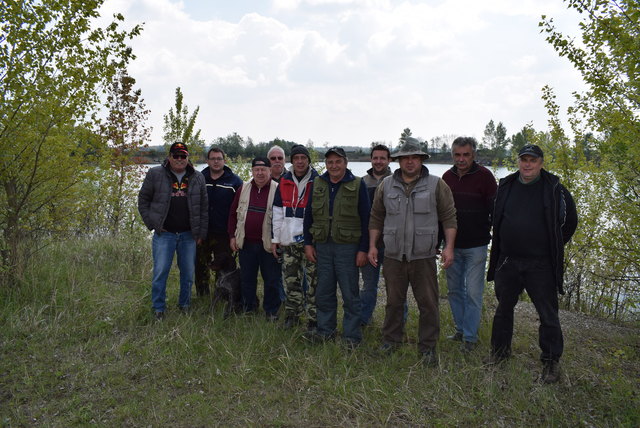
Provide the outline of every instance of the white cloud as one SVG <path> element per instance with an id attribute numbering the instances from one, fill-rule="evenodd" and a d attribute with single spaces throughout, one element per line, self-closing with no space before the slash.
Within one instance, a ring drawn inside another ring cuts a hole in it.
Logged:
<path id="1" fill-rule="evenodd" d="M 181 86 L 190 109 L 200 106 L 199 126 L 207 142 L 235 131 L 257 142 L 279 137 L 305 143 L 309 138 L 317 143 L 368 145 L 373 140 L 395 140 L 404 127 L 409 127 L 426 140 L 440 134 L 481 134 L 488 120 L 503 121 L 511 134 L 532 120 L 541 129 L 547 124 L 539 90 L 547 82 L 568 92 L 579 86 L 575 73 L 545 42 L 537 27 L 540 14 L 566 14 L 557 1 L 447 0 L 437 2 L 374 0 L 272 0 L 270 12 L 261 14 L 249 9 L 237 13 L 241 18 L 233 22 L 218 18 L 214 1 L 209 15 L 190 16 L 189 1 L 151 0 L 109 0 L 102 9 L 105 15 L 121 11 L 129 23 L 145 22 L 143 34 L 132 43 L 138 58 L 130 67 L 152 112 L 154 145 L 161 142 L 162 117 L 173 104 L 175 87 Z"/>

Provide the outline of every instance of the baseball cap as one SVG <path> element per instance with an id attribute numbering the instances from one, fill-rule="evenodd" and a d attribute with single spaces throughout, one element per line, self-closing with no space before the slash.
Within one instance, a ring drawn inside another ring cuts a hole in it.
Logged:
<path id="1" fill-rule="evenodd" d="M 180 142 L 174 142 L 171 146 L 169 151 L 171 154 L 178 153 L 183 153 L 187 155 L 189 154 L 188 151 L 187 147 L 184 143 Z"/>
<path id="2" fill-rule="evenodd" d="M 536 157 L 543 158 L 543 152 L 538 145 L 528 144 L 521 148 L 518 154 L 518 158 L 524 155 L 530 155 Z"/>
<path id="3" fill-rule="evenodd" d="M 256 166 L 265 166 L 270 168 L 271 166 L 270 160 L 267 157 L 263 156 L 258 156 L 253 159 L 251 164 L 252 168 Z"/>
<path id="4" fill-rule="evenodd" d="M 346 159 L 347 159 L 346 153 L 345 152 L 343 148 L 339 147 L 333 147 L 329 149 L 328 149 L 324 156 L 326 158 L 332 153 L 334 153 Z"/>

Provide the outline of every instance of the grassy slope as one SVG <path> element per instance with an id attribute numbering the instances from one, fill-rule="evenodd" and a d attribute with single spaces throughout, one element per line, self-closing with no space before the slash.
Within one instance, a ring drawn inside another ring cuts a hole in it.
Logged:
<path id="1" fill-rule="evenodd" d="M 221 310 L 211 312 L 206 302 L 194 299 L 194 311 L 188 316 L 172 311 L 163 323 L 152 322 L 149 308 L 150 244 L 103 241 L 65 243 L 51 248 L 33 267 L 28 282 L 12 289 L 0 290 L 0 425 L 5 426 L 61 426 L 94 424 L 112 426 L 250 426 L 639 426 L 640 339 L 637 328 L 623 328 L 571 314 L 564 314 L 566 346 L 563 381 L 557 385 L 540 385 L 535 313 L 523 302 L 516 321 L 514 357 L 497 369 L 483 366 L 481 360 L 488 351 L 491 297 L 486 298 L 489 307 L 483 316 L 480 348 L 472 356 L 464 357 L 455 344 L 442 340 L 439 346 L 440 367 L 427 369 L 419 365 L 414 344 L 408 344 L 391 357 L 381 357 L 376 351 L 380 343 L 381 307 L 376 310 L 376 327 L 366 330 L 364 345 L 350 353 L 339 342 L 314 345 L 302 340 L 301 331 L 287 332 L 257 316 L 222 319 Z M 442 301 L 442 335 L 451 330 L 450 311 Z M 408 324 L 409 339 L 415 341 L 417 313 L 414 305 Z M 171 273 L 168 301 L 175 305 L 177 276 Z"/>

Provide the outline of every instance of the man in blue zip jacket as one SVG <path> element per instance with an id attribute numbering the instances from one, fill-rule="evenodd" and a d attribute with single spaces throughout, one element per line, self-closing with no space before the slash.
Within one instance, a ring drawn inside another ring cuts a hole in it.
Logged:
<path id="1" fill-rule="evenodd" d="M 229 238 L 227 230 L 229 211 L 237 190 L 242 186 L 243 180 L 225 165 L 226 157 L 224 151 L 217 147 L 211 147 L 207 155 L 207 166 L 202 171 L 205 180 L 208 197 L 208 230 L 207 239 L 197 246 L 197 257 L 195 275 L 196 291 L 199 296 L 209 295 L 210 269 L 216 271 L 216 275 L 221 270 L 233 270 L 235 266 L 235 260 L 229 244 Z"/>

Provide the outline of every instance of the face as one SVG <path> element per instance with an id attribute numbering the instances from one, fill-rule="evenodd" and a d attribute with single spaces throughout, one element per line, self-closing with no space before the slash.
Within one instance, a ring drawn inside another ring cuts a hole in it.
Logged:
<path id="1" fill-rule="evenodd" d="M 292 157 L 292 163 L 294 172 L 297 176 L 301 176 L 307 173 L 309 165 L 309 161 L 307 156 L 303 154 L 297 154 Z"/>
<path id="2" fill-rule="evenodd" d="M 458 171 L 459 175 L 463 175 L 469 172 L 475 158 L 475 153 L 474 153 L 471 145 L 466 145 L 464 146 L 454 146 L 453 148 L 452 155 L 454 163 Z"/>
<path id="3" fill-rule="evenodd" d="M 181 173 L 185 170 L 188 163 L 188 155 L 181 153 L 169 154 L 169 163 L 172 170 L 177 173 Z"/>
<path id="4" fill-rule="evenodd" d="M 404 176 L 409 177 L 415 177 L 419 175 L 421 171 L 422 165 L 422 157 L 419 155 L 411 155 L 409 156 L 404 156 L 400 157 L 398 161 L 402 172 Z"/>
<path id="5" fill-rule="evenodd" d="M 279 150 L 273 150 L 269 155 L 269 159 L 271 163 L 271 173 L 273 177 L 279 177 L 282 173 L 284 169 L 285 164 L 284 157 L 284 152 Z"/>
<path id="6" fill-rule="evenodd" d="M 346 172 L 347 164 L 347 160 L 344 158 L 332 152 L 325 160 L 326 167 L 331 181 L 336 182 L 340 181 L 344 176 Z"/>
<path id="7" fill-rule="evenodd" d="M 252 176 L 257 186 L 261 188 L 268 183 L 271 179 L 271 172 L 269 167 L 256 165 L 256 166 L 252 167 Z"/>
<path id="8" fill-rule="evenodd" d="M 373 150 L 371 157 L 371 164 L 375 175 L 383 175 L 389 165 L 390 160 L 386 151 L 384 150 Z"/>
<path id="9" fill-rule="evenodd" d="M 527 183 L 530 182 L 538 177 L 543 166 L 543 159 L 539 157 L 535 157 L 530 155 L 524 155 L 518 158 L 518 163 L 520 176 L 523 182 Z"/>
<path id="10" fill-rule="evenodd" d="M 215 173 L 222 172 L 225 164 L 225 160 L 222 153 L 216 152 L 210 152 L 208 156 L 207 163 L 210 169 Z"/>

